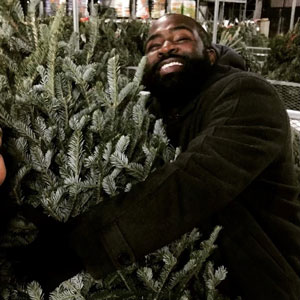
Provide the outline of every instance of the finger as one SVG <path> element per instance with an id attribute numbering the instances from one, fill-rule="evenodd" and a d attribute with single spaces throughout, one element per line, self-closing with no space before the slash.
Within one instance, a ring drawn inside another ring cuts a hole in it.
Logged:
<path id="1" fill-rule="evenodd" d="M 3 183 L 6 176 L 6 168 L 3 157 L 0 153 L 0 185 L 2 185 L 2 183 Z"/>

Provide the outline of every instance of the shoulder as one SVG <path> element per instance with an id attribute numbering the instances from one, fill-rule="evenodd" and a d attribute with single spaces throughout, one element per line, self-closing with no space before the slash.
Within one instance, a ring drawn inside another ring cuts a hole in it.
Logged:
<path id="1" fill-rule="evenodd" d="M 229 92 L 230 93 L 241 93 L 241 95 L 246 96 L 249 94 L 257 94 L 266 97 L 270 96 L 275 98 L 280 101 L 277 93 L 274 87 L 265 78 L 258 74 L 229 67 L 221 67 L 217 66 L 215 74 L 213 75 L 213 79 L 208 86 L 208 92 L 215 91 L 217 94 Z"/>
<path id="2" fill-rule="evenodd" d="M 242 98 L 248 95 L 252 97 L 257 97 L 252 99 L 254 101 L 259 99 L 265 101 L 265 102 L 269 100 L 275 102 L 281 103 L 280 98 L 276 90 L 271 83 L 266 80 L 265 78 L 258 74 L 250 72 L 241 71 L 241 72 L 231 74 L 226 78 L 224 78 L 226 87 L 223 88 L 230 90 L 230 91 L 235 90 L 239 93 Z"/>
<path id="3" fill-rule="evenodd" d="M 217 44 L 213 44 L 212 46 L 215 51 L 217 55 L 217 64 L 222 65 L 226 65 L 243 70 L 247 70 L 246 63 L 242 56 L 232 49 L 226 46 Z"/>
<path id="4" fill-rule="evenodd" d="M 227 81 L 235 80 L 250 81 L 261 82 L 259 83 L 265 84 L 265 82 L 268 86 L 272 86 L 271 85 L 265 78 L 260 75 L 259 74 L 248 71 L 246 71 L 229 66 L 222 66 L 216 65 L 214 71 L 212 78 L 213 77 Z"/>
<path id="5" fill-rule="evenodd" d="M 211 83 L 202 96 L 201 100 L 202 112 L 205 111 L 209 113 L 209 115 L 217 115 L 225 113 L 229 116 L 234 116 L 245 119 L 250 117 L 250 115 L 260 116 L 265 119 L 274 117 L 279 121 L 286 120 L 286 113 L 284 105 L 275 89 L 266 79 L 259 75 L 254 73 L 243 71 L 237 71 L 230 69 L 228 71 L 223 73 L 218 79 Z"/>

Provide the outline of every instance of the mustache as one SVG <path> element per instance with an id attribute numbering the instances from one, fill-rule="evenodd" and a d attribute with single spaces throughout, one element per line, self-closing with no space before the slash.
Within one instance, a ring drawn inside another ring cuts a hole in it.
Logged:
<path id="1" fill-rule="evenodd" d="M 184 55 L 172 54 L 165 54 L 161 59 L 154 64 L 151 68 L 152 71 L 155 71 L 160 67 L 161 63 L 168 59 L 174 58 L 175 60 L 176 58 L 184 61 L 188 61 L 189 59 L 190 58 Z"/>

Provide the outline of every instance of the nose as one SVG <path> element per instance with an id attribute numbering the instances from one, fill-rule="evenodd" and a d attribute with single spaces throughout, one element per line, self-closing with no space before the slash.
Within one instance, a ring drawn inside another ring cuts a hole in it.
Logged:
<path id="1" fill-rule="evenodd" d="M 158 53 L 160 56 L 164 56 L 166 54 L 176 53 L 177 52 L 177 48 L 175 44 L 168 40 L 166 40 L 160 48 Z"/>

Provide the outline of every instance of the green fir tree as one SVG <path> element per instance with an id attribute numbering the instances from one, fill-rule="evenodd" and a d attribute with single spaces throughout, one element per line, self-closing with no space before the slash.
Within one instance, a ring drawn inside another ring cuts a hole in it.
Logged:
<path id="1" fill-rule="evenodd" d="M 69 27 L 71 23 L 64 15 L 64 5 L 60 7 L 55 17 L 46 21 L 36 19 L 35 10 L 39 1 L 32 0 L 29 4 L 28 15 L 24 16 L 18 0 L 3 1 L 0 7 L 0 53 L 3 57 L 0 68 L 0 125 L 5 131 L 5 148 L 14 163 L 14 172 L 9 179 L 10 201 L 14 201 L 22 211 L 22 205 L 28 204 L 34 207 L 42 207 L 45 214 L 61 222 L 81 214 L 102 201 L 107 201 L 116 194 L 129 191 L 133 185 L 146 179 L 149 174 L 167 162 L 175 160 L 180 151 L 170 145 L 161 120 L 157 120 L 145 109 L 149 93 L 143 91 L 141 82 L 146 58 L 142 58 L 134 75 L 130 77 L 124 68 L 128 51 L 122 56 L 122 49 L 101 49 L 99 33 L 100 28 L 113 29 L 115 34 L 120 34 L 119 23 L 107 22 L 95 15 L 90 18 L 84 37 L 73 34 Z M 217 293 L 217 287 L 227 274 L 223 266 L 215 270 L 208 259 L 214 249 L 220 227 L 216 228 L 209 238 L 201 242 L 199 232 L 194 230 L 177 241 L 147 256 L 144 261 L 110 275 L 102 280 L 94 281 L 88 273 L 79 274 L 61 284 L 50 296 L 50 300 L 78 299 L 224 299 Z M 11 221 L 6 233 L 1 237 L 0 249 L 9 251 L 9 247 L 29 244 L 34 240 L 39 229 L 19 214 Z M 21 286 L 11 277 L 7 276 L 5 287 L 1 292 L 2 299 L 44 299 L 43 292 L 38 283 L 32 282 L 27 287 Z M 9 263 L 0 255 L 0 266 L 9 269 Z M 124 41 L 121 47 L 127 47 Z"/>

